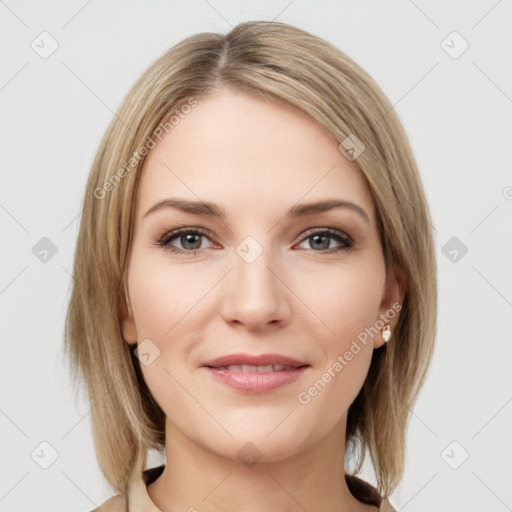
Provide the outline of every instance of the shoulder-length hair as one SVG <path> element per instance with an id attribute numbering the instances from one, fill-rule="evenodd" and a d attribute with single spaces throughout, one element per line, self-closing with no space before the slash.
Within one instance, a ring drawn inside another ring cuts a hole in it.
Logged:
<path id="1" fill-rule="evenodd" d="M 102 139 L 87 181 L 74 261 L 72 290 L 67 312 L 63 349 L 70 365 L 74 386 L 84 382 L 90 403 L 94 444 L 99 465 L 108 482 L 119 493 L 125 493 L 131 481 L 146 468 L 148 449 L 162 450 L 165 446 L 165 416 L 142 378 L 139 360 L 122 337 L 121 314 L 126 303 L 126 264 L 130 249 L 136 193 L 145 156 L 165 133 L 169 133 L 201 98 L 225 86 L 250 94 L 257 94 L 270 101 L 283 101 L 308 114 L 330 133 L 337 144 L 357 140 L 364 144 L 364 151 L 354 160 L 367 182 L 376 206 L 378 227 L 387 271 L 399 266 L 403 270 L 407 289 L 392 342 L 374 351 L 367 378 L 348 412 L 345 449 L 357 454 L 356 474 L 360 473 L 366 453 L 370 453 L 379 491 L 389 496 L 403 476 L 407 419 L 426 376 L 434 346 L 437 306 L 437 279 L 431 219 L 417 166 L 408 140 L 393 107 L 373 79 L 344 53 L 326 41 L 303 30 L 280 22 L 252 21 L 239 24 L 227 34 L 201 33 L 187 38 L 170 49 L 147 68 L 128 93 Z"/>

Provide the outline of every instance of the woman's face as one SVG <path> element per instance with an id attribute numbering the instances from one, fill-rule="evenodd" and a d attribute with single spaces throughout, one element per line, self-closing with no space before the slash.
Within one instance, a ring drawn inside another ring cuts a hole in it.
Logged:
<path id="1" fill-rule="evenodd" d="M 122 314 L 124 339 L 138 349 L 143 375 L 152 394 L 167 416 L 167 430 L 221 456 L 239 460 L 246 450 L 269 461 L 290 456 L 344 430 L 347 410 L 365 380 L 374 348 L 383 344 L 380 333 L 374 336 L 364 329 L 384 324 L 380 319 L 400 298 L 394 277 L 386 275 L 372 198 L 358 166 L 344 157 L 334 140 L 310 118 L 292 108 L 226 89 L 212 96 L 199 98 L 197 105 L 148 153 L 141 178 L 128 271 L 129 304 Z M 305 366 L 299 369 L 229 367 L 223 370 L 203 366 L 209 361 L 232 354 L 244 355 L 243 360 L 217 361 L 215 366 L 258 363 L 261 367 L 284 362 L 277 356 L 288 357 Z M 324 210 L 303 206 L 328 201 L 345 201 L 347 205 Z M 197 206 L 173 207 L 160 202 L 170 200 Z M 270 355 L 270 359 L 252 360 L 247 356 Z"/>

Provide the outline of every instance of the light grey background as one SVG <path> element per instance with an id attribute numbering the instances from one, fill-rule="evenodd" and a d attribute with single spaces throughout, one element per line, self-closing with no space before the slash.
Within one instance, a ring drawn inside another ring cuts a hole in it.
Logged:
<path id="1" fill-rule="evenodd" d="M 512 511 L 511 463 L 512 387 L 510 321 L 512 317 L 512 179 L 510 149 L 512 142 L 512 1 L 451 1 L 257 1 L 198 0 L 161 2 L 80 0 L 44 2 L 0 1 L 2 58 L 0 79 L 2 184 L 0 191 L 1 252 L 0 301 L 1 314 L 0 511 L 89 511 L 113 494 L 101 475 L 93 452 L 88 403 L 75 404 L 69 391 L 69 378 L 61 361 L 63 322 L 72 278 L 71 271 L 81 200 L 89 169 L 102 134 L 132 83 L 153 60 L 185 36 L 204 31 L 226 32 L 240 21 L 255 19 L 277 19 L 311 31 L 338 46 L 374 77 L 394 105 L 410 137 L 433 214 L 439 270 L 439 324 L 436 351 L 428 379 L 412 414 L 408 436 L 407 466 L 404 480 L 390 500 L 400 511 Z M 43 263 L 32 249 L 45 236 L 56 246 L 57 253 Z M 446 245 L 454 236 L 468 248 L 465 255 L 455 246 Z M 59 44 L 55 52 L 43 59 L 39 54 L 51 50 L 52 38 Z M 54 449 L 59 457 L 45 470 L 39 464 L 50 464 Z M 373 481 L 368 466 L 364 476 Z M 465 40 L 470 46 L 460 55 Z"/>

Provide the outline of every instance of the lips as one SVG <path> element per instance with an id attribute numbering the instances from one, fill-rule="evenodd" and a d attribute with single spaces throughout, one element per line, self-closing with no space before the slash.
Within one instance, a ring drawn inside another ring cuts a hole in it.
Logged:
<path id="1" fill-rule="evenodd" d="M 309 363 L 278 354 L 264 354 L 260 355 L 240 354 L 231 354 L 204 362 L 201 366 L 206 367 L 217 368 L 228 367 L 232 365 L 236 365 L 250 367 L 263 367 L 272 365 L 277 367 L 282 366 L 294 368 L 299 368 L 305 366 L 309 366 Z"/>
<path id="2" fill-rule="evenodd" d="M 299 379 L 310 366 L 309 363 L 278 354 L 251 355 L 247 354 L 232 354 L 207 361 L 201 365 L 214 380 L 240 392 L 251 393 L 265 393 L 290 384 Z"/>
<path id="3" fill-rule="evenodd" d="M 234 365 L 215 367 L 213 367 L 220 370 L 235 371 L 246 373 L 264 373 L 280 371 L 287 370 L 295 370 L 296 367 L 288 365 L 277 364 L 273 365 L 262 365 L 258 366 L 250 365 Z"/>

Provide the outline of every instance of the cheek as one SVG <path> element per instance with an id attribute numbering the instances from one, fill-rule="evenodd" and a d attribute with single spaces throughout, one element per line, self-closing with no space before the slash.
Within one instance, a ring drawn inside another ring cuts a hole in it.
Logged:
<path id="1" fill-rule="evenodd" d="M 347 264 L 341 266 L 327 265 L 313 273 L 301 273 L 301 279 L 296 282 L 297 295 L 307 306 L 311 313 L 318 321 L 318 339 L 323 341 L 326 348 L 341 350 L 367 328 L 376 322 L 381 301 L 385 277 L 385 269 L 375 257 L 366 261 L 360 261 L 351 265 Z"/>
<path id="2" fill-rule="evenodd" d="M 187 322 L 194 314 L 193 306 L 200 296 L 193 288 L 198 286 L 196 280 L 187 280 L 184 272 L 159 262 L 152 261 L 150 257 L 139 255 L 136 263 L 130 270 L 129 280 L 130 296 L 136 327 L 139 346 L 139 353 L 144 345 L 140 344 L 144 339 L 150 355 L 150 362 L 141 358 L 141 370 L 145 381 L 153 397 L 169 418 L 173 410 L 181 410 L 188 397 L 180 385 L 186 379 L 183 359 L 184 341 L 188 335 Z"/>
<path id="3" fill-rule="evenodd" d="M 192 267 L 177 265 L 171 265 L 160 257 L 158 260 L 148 257 L 140 256 L 131 272 L 129 281 L 131 301 L 139 339 L 149 338 L 161 341 L 175 338 L 178 331 L 193 318 L 200 299 L 211 289 L 215 282 L 211 275 L 205 279 L 201 279 L 193 272 Z"/>
<path id="4" fill-rule="evenodd" d="M 157 402 L 166 412 L 190 398 L 180 385 L 189 378 L 191 369 L 187 364 L 187 356 L 194 339 L 199 337 L 206 321 L 207 315 L 203 314 L 208 295 L 218 279 L 210 272 L 204 279 L 198 276 L 191 266 L 183 265 L 171 265 L 160 257 L 155 259 L 150 255 L 134 252 L 133 265 L 130 269 L 129 280 L 130 299 L 133 311 L 139 344 L 143 340 L 150 340 L 151 364 L 140 364 L 144 378 Z"/>

